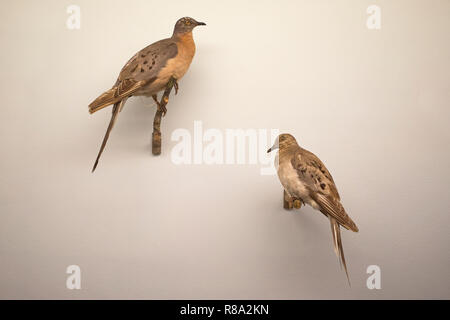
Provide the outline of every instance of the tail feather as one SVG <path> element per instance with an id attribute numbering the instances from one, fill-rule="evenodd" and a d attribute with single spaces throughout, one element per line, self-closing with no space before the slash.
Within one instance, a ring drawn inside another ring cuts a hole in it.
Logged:
<path id="1" fill-rule="evenodd" d="M 349 285 L 351 286 L 351 285 L 346 264 L 342 242 L 339 223 L 333 218 L 329 216 L 332 232 L 333 238 L 334 250 L 336 254 L 339 259 L 341 267 L 343 266 L 346 274 Z"/>
<path id="2" fill-rule="evenodd" d="M 114 104 L 112 115 L 110 122 L 103 140 L 102 144 L 95 162 L 93 167 L 92 172 L 94 172 L 98 164 L 100 158 L 102 154 L 108 140 L 111 131 L 114 125 L 118 115 L 122 108 L 126 100 L 127 99 L 124 99 L 119 102 Z"/>

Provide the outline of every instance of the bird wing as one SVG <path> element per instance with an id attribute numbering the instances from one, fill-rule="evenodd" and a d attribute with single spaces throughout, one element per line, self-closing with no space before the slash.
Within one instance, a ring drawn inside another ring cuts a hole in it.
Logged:
<path id="1" fill-rule="evenodd" d="M 297 171 L 298 177 L 309 191 L 310 196 L 320 207 L 320 211 L 329 217 L 335 218 L 337 222 L 347 229 L 357 232 L 358 230 L 357 226 L 348 215 L 340 202 L 340 197 L 332 177 L 328 170 L 319 158 L 312 153 L 304 149 L 300 148 L 294 155 L 291 161 L 292 165 Z"/>
<path id="2" fill-rule="evenodd" d="M 144 80 L 138 81 L 131 79 L 125 79 L 122 81 L 118 82 L 118 84 L 109 90 L 105 92 L 92 102 L 89 106 L 89 111 L 91 114 L 112 104 L 116 104 L 125 98 L 127 98 L 144 86 L 151 82 Z"/>
<path id="3" fill-rule="evenodd" d="M 89 112 L 93 113 L 103 108 L 116 103 L 127 97 L 131 96 L 143 87 L 148 85 L 157 79 L 157 75 L 166 64 L 168 60 L 176 56 L 178 51 L 176 43 L 171 39 L 165 39 L 154 43 L 141 50 L 137 53 L 125 64 L 120 73 L 115 85 L 109 90 L 105 92 L 92 102 L 89 106 Z"/>
<path id="4" fill-rule="evenodd" d="M 132 57 L 125 65 L 120 72 L 116 85 L 126 79 L 131 79 L 138 81 L 151 79 L 157 76 L 161 70 L 161 69 L 165 67 L 168 60 L 175 57 L 178 52 L 178 48 L 175 42 L 169 38 L 154 43 L 141 50 Z"/>

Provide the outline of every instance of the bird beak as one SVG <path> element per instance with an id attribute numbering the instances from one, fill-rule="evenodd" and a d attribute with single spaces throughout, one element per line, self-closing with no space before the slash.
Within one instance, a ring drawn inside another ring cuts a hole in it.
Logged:
<path id="1" fill-rule="evenodd" d="M 279 147 L 277 144 L 274 144 L 272 147 L 267 150 L 267 153 L 269 153 L 280 148 Z"/>
<path id="2" fill-rule="evenodd" d="M 267 153 L 269 153 L 277 149 L 279 149 L 279 144 L 278 137 L 277 139 L 273 145 L 272 147 L 267 150 Z"/>
<path id="3" fill-rule="evenodd" d="M 206 23 L 202 22 L 197 22 L 197 26 L 206 26 Z"/>

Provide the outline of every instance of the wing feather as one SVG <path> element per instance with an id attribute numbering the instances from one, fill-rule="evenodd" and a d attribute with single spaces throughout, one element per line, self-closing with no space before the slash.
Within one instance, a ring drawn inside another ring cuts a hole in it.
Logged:
<path id="1" fill-rule="evenodd" d="M 137 81 L 130 79 L 125 79 L 109 90 L 104 93 L 95 100 L 89 105 L 89 111 L 91 114 L 108 106 L 116 103 L 130 96 L 144 86 L 153 81 L 155 79 Z"/>
<path id="2" fill-rule="evenodd" d="M 137 53 L 125 64 L 120 73 L 115 85 L 110 89 L 102 94 L 89 105 L 89 112 L 93 113 L 101 109 L 118 102 L 125 98 L 129 97 L 145 86 L 147 86 L 157 79 L 159 73 L 166 65 L 168 60 L 175 57 L 178 52 L 178 48 L 175 42 L 169 38 L 154 43 L 141 50 Z"/>
<path id="3" fill-rule="evenodd" d="M 315 193 L 310 195 L 316 203 L 318 203 L 322 212 L 326 214 L 326 215 L 335 219 L 344 227 L 349 230 L 356 232 L 360 231 L 356 225 L 348 215 L 339 200 L 337 200 L 329 196 L 319 193 Z"/>
<path id="4" fill-rule="evenodd" d="M 344 227 L 347 229 L 357 232 L 358 230 L 357 226 L 348 215 L 340 202 L 340 197 L 332 177 L 330 173 L 320 159 L 312 153 L 300 147 L 292 159 L 292 165 L 297 170 L 298 176 L 309 191 L 310 196 L 320 207 L 320 211 L 326 215 L 335 219 Z"/>

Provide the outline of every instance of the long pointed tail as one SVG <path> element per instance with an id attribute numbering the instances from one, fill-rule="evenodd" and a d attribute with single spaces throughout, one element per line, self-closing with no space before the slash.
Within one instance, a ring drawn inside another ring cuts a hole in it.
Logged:
<path id="1" fill-rule="evenodd" d="M 94 172 L 98 164 L 100 158 L 102 154 L 108 140 L 111 131 L 114 125 L 118 115 L 122 108 L 126 100 L 127 99 L 124 99 L 119 102 L 115 103 L 113 107 L 112 116 L 108 127 L 105 135 L 100 149 L 94 165 L 92 171 L 93 172 Z"/>
<path id="2" fill-rule="evenodd" d="M 351 285 L 347 269 L 342 243 L 339 223 L 333 218 L 329 217 L 330 221 L 333 238 L 334 249 L 336 254 L 339 259 L 341 267 L 343 266 L 348 280 L 349 285 L 351 286 Z"/>

